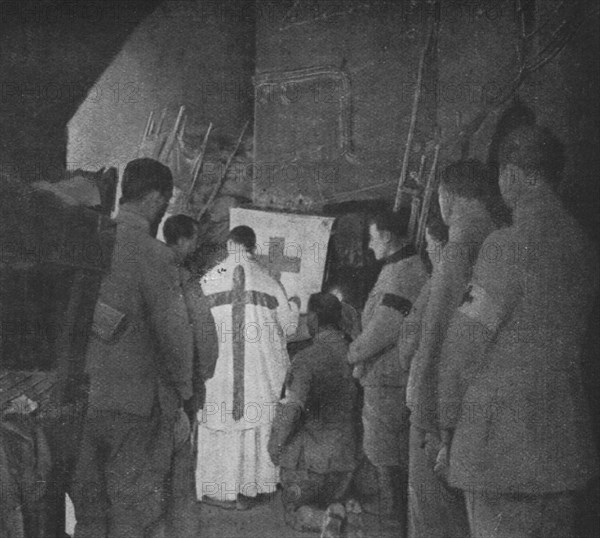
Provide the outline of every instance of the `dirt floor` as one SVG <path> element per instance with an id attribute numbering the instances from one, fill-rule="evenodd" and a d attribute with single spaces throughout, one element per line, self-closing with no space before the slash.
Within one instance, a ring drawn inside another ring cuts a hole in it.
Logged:
<path id="1" fill-rule="evenodd" d="M 272 502 L 255 507 L 247 511 L 229 511 L 202 504 L 200 508 L 201 528 L 201 538 L 303 538 L 318 537 L 319 533 L 301 533 L 293 530 L 284 524 L 280 493 L 279 491 Z M 382 530 L 375 517 L 363 514 L 365 538 L 399 538 L 398 532 Z"/>
<path id="2" fill-rule="evenodd" d="M 320 533 L 302 533 L 294 531 L 284 523 L 280 492 L 277 492 L 274 499 L 270 502 L 245 511 L 225 510 L 200 503 L 196 504 L 194 514 L 189 516 L 197 520 L 193 522 L 189 522 L 194 529 L 198 529 L 198 538 L 305 538 L 318 537 Z M 383 530 L 378 523 L 376 518 L 367 514 L 363 514 L 365 538 L 399 538 L 398 532 Z M 74 524 L 74 515 L 71 504 L 67 502 L 67 534 L 72 536 Z"/>

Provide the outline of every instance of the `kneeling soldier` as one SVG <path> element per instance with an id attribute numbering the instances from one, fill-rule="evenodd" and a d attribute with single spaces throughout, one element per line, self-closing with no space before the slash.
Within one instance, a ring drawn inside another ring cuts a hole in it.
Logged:
<path id="1" fill-rule="evenodd" d="M 280 466 L 280 480 L 283 487 L 283 500 L 286 523 L 297 530 L 318 530 L 322 527 L 332 527 L 323 535 L 336 536 L 345 516 L 345 508 L 340 503 L 330 506 L 326 516 L 324 508 L 344 500 L 357 463 L 357 441 L 355 427 L 356 422 L 357 388 L 346 360 L 348 344 L 339 326 L 341 318 L 341 303 L 331 294 L 319 293 L 311 296 L 308 305 L 308 325 L 313 341 L 312 345 L 297 354 L 286 377 L 284 397 L 276 413 L 269 444 L 269 450 L 273 463 Z M 356 508 L 356 503 L 349 502 L 349 506 Z"/>

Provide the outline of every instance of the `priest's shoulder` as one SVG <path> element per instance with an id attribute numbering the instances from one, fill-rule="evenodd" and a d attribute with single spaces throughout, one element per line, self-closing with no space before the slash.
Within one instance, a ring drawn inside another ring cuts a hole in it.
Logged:
<path id="1" fill-rule="evenodd" d="M 271 274 L 268 268 L 264 265 L 255 259 L 253 259 L 249 265 L 254 273 L 257 277 L 262 278 L 269 282 L 276 281 L 279 285 L 279 283 Z"/>
<path id="2" fill-rule="evenodd" d="M 225 263 L 219 263 L 211 269 L 200 279 L 200 283 L 203 287 L 206 286 L 210 286 L 210 284 L 217 281 L 221 281 L 229 275 L 231 267 Z"/>

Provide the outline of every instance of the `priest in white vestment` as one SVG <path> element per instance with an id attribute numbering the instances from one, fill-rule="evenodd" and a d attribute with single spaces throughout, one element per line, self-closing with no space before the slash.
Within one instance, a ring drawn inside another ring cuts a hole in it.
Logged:
<path id="1" fill-rule="evenodd" d="M 296 331 L 300 307 L 298 298 L 288 299 L 284 289 L 255 258 L 256 238 L 254 231 L 249 226 L 239 226 L 230 231 L 227 245 L 228 257 L 204 276 L 201 282 L 202 290 L 209 304 L 219 338 L 219 353 L 213 377 L 206 381 L 206 398 L 204 407 L 198 414 L 198 457 L 196 471 L 196 488 L 198 498 L 208 503 L 225 508 L 245 509 L 258 495 L 274 493 L 278 479 L 278 469 L 271 462 L 267 448 L 271 425 L 289 364 L 286 342 Z"/>

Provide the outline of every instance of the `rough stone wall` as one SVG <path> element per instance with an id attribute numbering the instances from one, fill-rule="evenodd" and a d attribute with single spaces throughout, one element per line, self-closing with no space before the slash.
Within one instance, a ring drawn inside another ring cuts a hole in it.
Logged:
<path id="1" fill-rule="evenodd" d="M 438 121 L 449 142 L 444 153 L 445 160 L 460 158 L 459 133 L 481 109 L 487 109 L 491 112 L 471 138 L 468 155 L 486 161 L 490 142 L 500 115 L 510 102 L 498 107 L 498 97 L 518 74 L 517 48 L 522 27 L 521 15 L 515 2 L 481 0 L 477 2 L 447 2 L 441 13 L 439 48 Z M 595 16 L 581 16 L 583 24 L 559 55 L 524 80 L 516 92 L 523 103 L 532 109 L 538 122 L 551 128 L 565 146 L 566 161 L 561 192 L 564 200 L 590 232 L 598 238 L 600 156 L 597 151 L 600 135 L 598 122 L 599 110 L 598 100 L 592 97 L 600 91 L 600 81 L 598 60 L 600 40 L 597 11 Z M 533 20 L 528 32 L 537 30 L 534 38 L 529 40 L 529 58 L 533 58 L 549 44 L 551 36 L 576 9 L 583 13 L 593 13 L 592 2 L 568 2 L 565 9 L 558 0 L 539 0 L 535 2 L 520 2 L 533 6 Z"/>
<path id="2" fill-rule="evenodd" d="M 256 170 L 254 190 L 254 202 L 265 206 L 310 210 L 328 203 L 381 196 L 394 190 L 398 178 L 410 113 L 419 57 L 424 41 L 425 18 L 409 19 L 404 2 L 324 1 L 283 1 L 257 0 L 257 93 L 255 119 L 255 146 Z"/>
<path id="3" fill-rule="evenodd" d="M 531 42 L 534 51 L 543 51 L 551 34 L 575 8 L 590 11 L 593 2 L 574 2 L 563 5 L 557 0 L 515 2 L 511 0 L 441 1 L 437 13 L 432 2 L 415 0 L 408 1 L 334 2 L 324 0 L 282 1 L 257 0 L 257 80 L 277 80 L 277 74 L 319 66 L 329 66 L 347 73 L 350 84 L 349 131 L 352 159 L 335 150 L 341 132 L 334 104 L 343 97 L 343 90 L 324 79 L 312 85 L 262 85 L 257 88 L 255 131 L 256 172 L 253 199 L 261 205 L 307 210 L 329 203 L 365 198 L 393 199 L 401 165 L 415 85 L 418 60 L 428 21 L 434 14 L 439 22 L 437 58 L 423 87 L 421 111 L 429 115 L 433 109 L 443 144 L 439 168 L 463 155 L 487 160 L 488 147 L 501 113 L 510 103 L 499 105 L 498 98 L 518 74 L 518 47 L 523 25 L 519 4 L 530 10 L 531 20 L 528 32 L 550 20 Z M 535 113 L 539 122 L 550 127 L 565 145 L 566 161 L 563 189 L 563 197 L 591 231 L 598 228 L 598 178 L 600 167 L 597 146 L 599 141 L 597 93 L 599 89 L 598 60 L 598 14 L 592 14 L 561 53 L 522 83 L 517 94 Z M 415 172 L 425 143 L 433 138 L 433 124 L 426 118 L 418 123 L 416 144 L 409 171 Z M 471 137 L 465 154 L 461 134 L 482 110 L 490 112 Z"/>

